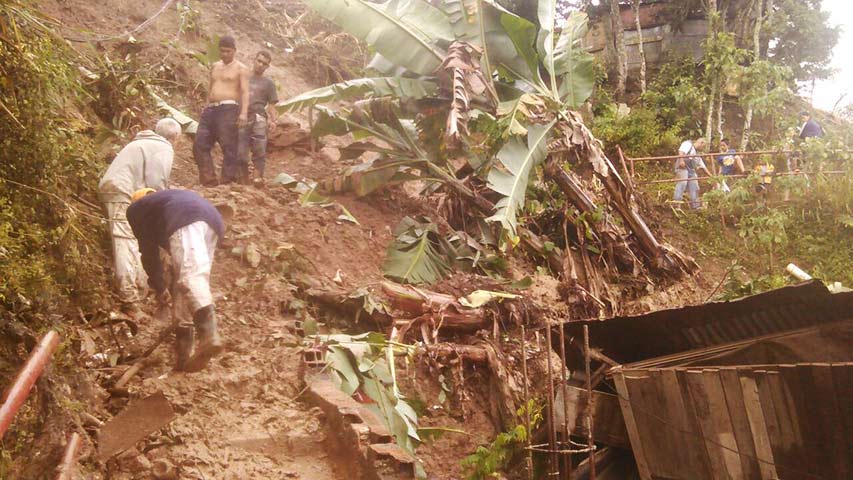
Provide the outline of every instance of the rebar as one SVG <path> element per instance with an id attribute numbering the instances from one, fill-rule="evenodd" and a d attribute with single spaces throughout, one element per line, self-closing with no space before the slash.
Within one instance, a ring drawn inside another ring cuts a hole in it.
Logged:
<path id="1" fill-rule="evenodd" d="M 559 332 L 560 349 L 562 390 L 563 406 L 563 440 L 569 445 L 570 431 L 568 417 L 568 404 L 567 387 L 565 337 L 564 328 L 561 324 Z M 562 456 L 565 466 L 564 470 L 566 480 L 572 480 L 572 469 L 573 469 L 571 452 Z"/>
<path id="2" fill-rule="evenodd" d="M 546 354 L 548 395 L 547 406 L 549 443 L 550 455 L 549 453 L 550 466 L 549 477 L 559 476 L 559 458 L 555 452 L 557 447 L 554 402 L 554 388 L 552 358 L 551 359 L 552 347 L 552 337 L 550 325 L 546 330 L 546 341 L 547 347 Z"/>
<path id="3" fill-rule="evenodd" d="M 76 469 L 77 458 L 79 449 L 82 442 L 81 436 L 78 433 L 74 432 L 71 436 L 66 447 L 61 463 L 57 466 L 57 473 L 56 480 L 70 480 L 74 477 L 74 473 Z"/>
<path id="4" fill-rule="evenodd" d="M 584 347 L 584 355 L 586 379 L 587 401 L 586 417 L 587 435 L 587 446 L 589 450 L 590 480 L 596 480 L 595 457 L 595 447 L 593 437 L 593 417 L 594 401 L 591 383 L 590 352 L 589 343 L 589 336 L 588 325 L 583 325 Z"/>
<path id="5" fill-rule="evenodd" d="M 528 479 L 533 480 L 533 452 L 530 448 L 531 430 L 529 397 L 528 382 L 527 358 L 526 341 L 526 332 L 523 323 L 521 326 L 521 353 L 523 381 L 523 393 L 525 421 L 527 454 L 526 457 Z"/>

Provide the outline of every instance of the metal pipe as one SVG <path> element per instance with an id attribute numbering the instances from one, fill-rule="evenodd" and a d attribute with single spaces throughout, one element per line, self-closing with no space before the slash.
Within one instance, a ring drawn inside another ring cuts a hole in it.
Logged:
<path id="1" fill-rule="evenodd" d="M 725 152 L 715 152 L 717 153 L 712 153 L 685 155 L 671 155 L 663 156 L 641 157 L 633 158 L 625 157 L 632 161 L 653 161 L 672 160 L 685 157 L 712 157 L 728 154 Z M 735 152 L 729 155 L 747 156 L 770 155 L 778 155 L 799 152 L 799 150 L 766 150 L 764 151 L 753 151 Z M 833 150 L 832 152 L 836 153 L 838 152 L 849 153 L 853 152 L 853 150 Z"/>
<path id="2" fill-rule="evenodd" d="M 59 342 L 59 337 L 56 331 L 51 330 L 44 336 L 35 349 L 31 352 L 30 356 L 8 391 L 0 411 L 0 439 L 4 435 L 12 422 L 16 413 L 27 399 L 33 386 L 51 357 Z"/>
<path id="3" fill-rule="evenodd" d="M 651 180 L 638 182 L 638 184 L 643 185 L 653 184 L 674 183 L 691 180 L 723 179 L 734 178 L 745 178 L 751 176 L 748 174 L 732 174 L 734 175 L 718 176 L 704 176 L 685 179 L 673 179 Z M 809 173 L 799 172 L 785 172 L 775 173 L 771 176 L 811 175 L 825 174 L 829 175 L 846 174 L 848 171 L 840 170 L 836 170 L 834 171 L 826 171 Z"/>
<path id="4" fill-rule="evenodd" d="M 528 379 L 526 340 L 526 334 L 524 325 L 522 323 L 521 328 L 522 364 L 524 405 L 526 434 L 527 467 L 528 479 L 533 480 L 533 453 L 531 449 L 531 425 L 530 421 Z"/>
<path id="5" fill-rule="evenodd" d="M 561 324 L 559 334 L 560 348 L 562 389 L 563 407 L 563 429 L 564 441 L 567 446 L 567 450 L 571 449 L 570 436 L 570 430 L 568 422 L 568 406 L 566 364 L 565 337 L 564 328 Z M 572 457 L 571 452 L 563 455 L 565 467 L 565 479 L 571 480 L 573 467 L 572 462 Z"/>
<path id="6" fill-rule="evenodd" d="M 71 436 L 66 447 L 62 460 L 57 469 L 57 473 L 56 480 L 70 480 L 74 477 L 74 473 L 76 469 L 77 457 L 82 442 L 82 438 L 78 433 L 74 432 Z"/>
<path id="7" fill-rule="evenodd" d="M 547 347 L 546 354 L 548 395 L 547 404 L 549 443 L 550 472 L 548 476 L 552 477 L 559 474 L 558 462 L 559 460 L 556 451 L 556 432 L 554 402 L 554 392 L 553 371 L 551 354 L 552 352 L 552 340 L 551 327 L 546 328 L 546 341 Z"/>
<path id="8" fill-rule="evenodd" d="M 594 400 L 591 383 L 590 353 L 589 342 L 589 336 L 588 325 L 583 325 L 584 347 L 585 366 L 586 378 L 587 402 L 586 416 L 587 432 L 587 446 L 589 450 L 589 461 L 590 469 L 589 476 L 590 480 L 596 480 L 595 459 L 595 447 L 593 437 L 593 421 L 592 414 L 594 407 Z"/>

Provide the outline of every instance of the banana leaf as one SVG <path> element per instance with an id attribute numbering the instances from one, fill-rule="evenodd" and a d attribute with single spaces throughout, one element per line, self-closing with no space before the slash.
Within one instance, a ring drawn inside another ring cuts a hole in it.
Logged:
<path id="1" fill-rule="evenodd" d="M 389 0 L 383 3 L 375 3 L 364 0 L 302 0 L 311 8 L 349 33 L 368 44 L 390 61 L 420 75 L 430 75 L 439 65 L 446 52 L 437 44 L 443 40 L 448 45 L 453 41 L 454 36 L 446 17 L 440 10 L 423 0 Z"/>
<path id="2" fill-rule="evenodd" d="M 571 108 L 576 108 L 585 102 L 591 95 L 594 87 L 594 80 L 593 59 L 592 55 L 583 50 L 581 42 L 587 31 L 587 18 L 586 14 L 574 12 L 570 15 L 557 43 L 553 54 L 554 60 L 554 75 L 561 77 L 561 81 L 558 91 L 562 103 Z"/>
<path id="3" fill-rule="evenodd" d="M 512 137 L 496 155 L 503 169 L 492 168 L 488 176 L 488 187 L 504 196 L 496 203 L 496 212 L 487 221 L 500 222 L 504 230 L 510 232 L 512 238 L 516 237 L 517 214 L 523 207 L 530 173 L 535 166 L 543 162 L 547 155 L 547 144 L 550 132 L 555 122 L 553 121 L 546 125 L 533 125 L 528 128 L 527 142 L 517 137 Z"/>
<path id="4" fill-rule="evenodd" d="M 445 277 L 450 271 L 450 267 L 444 256 L 436 249 L 437 245 L 430 237 L 431 233 L 436 233 L 436 226 L 431 223 L 421 223 L 407 217 L 402 220 L 395 233 L 397 237 L 389 247 L 383 269 L 386 276 L 404 283 L 432 283 Z"/>
<path id="5" fill-rule="evenodd" d="M 397 77 L 378 77 L 374 78 L 363 78 L 346 81 L 309 91 L 292 98 L 279 102 L 276 106 L 279 113 L 291 112 L 301 110 L 322 103 L 345 100 L 360 99 L 366 96 L 375 97 L 392 96 L 398 98 L 407 98 L 418 99 L 434 95 L 437 91 L 438 87 L 435 82 L 425 79 L 413 79 Z"/>

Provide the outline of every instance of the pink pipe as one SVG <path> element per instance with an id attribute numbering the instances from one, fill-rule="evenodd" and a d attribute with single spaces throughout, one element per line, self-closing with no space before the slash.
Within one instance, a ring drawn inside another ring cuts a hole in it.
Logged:
<path id="1" fill-rule="evenodd" d="M 9 390 L 0 410 L 0 439 L 4 435 L 14 418 L 17 412 L 26 400 L 33 386 L 51 357 L 59 342 L 59 335 L 51 329 L 42 339 L 32 353 Z"/>
<path id="2" fill-rule="evenodd" d="M 78 452 L 82 441 L 81 437 L 78 433 L 74 432 L 69 439 L 62 461 L 58 467 L 58 472 L 56 480 L 72 480 L 76 465 Z"/>

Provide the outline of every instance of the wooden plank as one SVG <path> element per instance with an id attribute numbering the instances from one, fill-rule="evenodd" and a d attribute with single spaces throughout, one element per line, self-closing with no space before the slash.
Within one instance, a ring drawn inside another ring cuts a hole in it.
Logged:
<path id="1" fill-rule="evenodd" d="M 796 420 L 795 415 L 795 410 L 792 412 L 783 389 L 781 377 L 777 371 L 767 371 L 764 377 L 766 379 L 768 388 L 773 401 L 776 417 L 776 421 L 779 431 L 779 437 L 777 441 L 779 449 L 775 456 L 778 463 L 787 464 L 792 464 L 796 463 L 797 457 L 793 453 L 799 440 L 797 437 L 798 426 L 795 430 L 794 424 Z"/>
<path id="2" fill-rule="evenodd" d="M 748 420 L 738 373 L 734 368 L 721 368 L 719 372 L 721 384 L 725 395 L 727 409 L 732 423 L 735 439 L 740 456 L 740 460 L 744 478 L 751 479 L 761 479 L 759 466 L 757 461 L 754 443 Z"/>
<path id="3" fill-rule="evenodd" d="M 653 396 L 654 382 L 649 371 L 642 370 L 640 371 L 630 371 L 625 375 L 627 388 L 629 392 L 640 439 L 644 446 L 644 452 L 647 464 L 656 477 L 663 476 L 663 472 L 669 470 L 668 459 L 672 456 L 672 452 L 665 449 L 662 439 L 668 432 L 660 430 L 666 427 L 660 422 L 658 415 L 662 413 L 659 407 L 655 402 Z"/>
<path id="4" fill-rule="evenodd" d="M 767 370 L 756 370 L 753 374 L 755 379 L 759 395 L 759 403 L 763 414 L 769 441 L 771 446 L 773 459 L 774 463 L 778 464 L 784 456 L 784 451 L 781 445 L 781 434 L 775 407 L 769 381 L 767 377 Z M 777 467 L 776 470 L 780 473 L 786 473 Z"/>
<path id="5" fill-rule="evenodd" d="M 703 461 L 704 452 L 699 437 L 693 434 L 689 433 L 690 429 L 677 375 L 675 369 L 662 369 L 660 373 L 661 392 L 663 396 L 662 409 L 666 411 L 673 428 L 676 432 L 676 438 L 681 446 L 678 450 L 686 450 L 686 455 L 678 455 L 678 474 L 676 478 L 689 478 L 693 475 L 701 476 L 706 474 L 707 470 Z"/>
<path id="6" fill-rule="evenodd" d="M 797 464 L 805 471 L 816 471 L 817 453 L 813 446 L 820 440 L 809 413 L 813 408 L 810 391 L 804 386 L 799 369 L 794 365 L 779 365 L 778 370 L 781 378 L 786 387 L 793 405 L 791 409 L 795 414 L 791 422 L 796 424 L 798 432 L 799 443 L 792 448 L 792 454 L 798 456 L 799 460 Z"/>
<path id="7" fill-rule="evenodd" d="M 686 369 L 676 369 L 676 376 L 678 380 L 678 386 L 680 390 L 680 396 L 685 414 L 687 429 L 691 434 L 689 435 L 688 454 L 694 457 L 696 463 L 695 470 L 690 478 L 706 478 L 715 480 L 712 473 L 711 460 L 705 447 L 703 435 L 699 422 L 699 417 L 690 393 L 686 377 Z"/>
<path id="8" fill-rule="evenodd" d="M 631 444 L 632 449 L 639 473 L 642 480 L 652 480 L 651 472 L 647 463 L 643 447 L 638 430 L 637 424 L 635 420 L 630 397 L 623 372 L 621 368 L 616 368 L 613 373 L 613 379 L 616 386 L 619 397 L 619 401 Z"/>
<path id="9" fill-rule="evenodd" d="M 715 435 L 715 441 L 720 444 L 728 477 L 735 480 L 743 480 L 745 477 L 740 458 L 740 454 L 735 437 L 733 422 L 728 411 L 725 394 L 718 369 L 704 369 L 702 373 L 705 390 L 709 402 L 711 417 Z"/>
<path id="10" fill-rule="evenodd" d="M 710 460 L 710 469 L 711 477 L 715 479 L 722 479 L 727 478 L 727 463 L 716 434 L 714 422 L 712 418 L 711 402 L 705 387 L 703 372 L 699 370 L 687 370 L 684 376 L 703 438 L 704 447 Z"/>
<path id="11" fill-rule="evenodd" d="M 756 457 L 758 461 L 762 479 L 772 479 L 777 478 L 777 474 L 774 464 L 774 459 L 765 421 L 758 390 L 758 387 L 754 378 L 748 374 L 740 373 L 740 380 L 743 399 L 755 447 Z"/>
<path id="12" fill-rule="evenodd" d="M 842 419 L 841 423 L 844 428 L 844 437 L 847 450 L 846 457 L 853 460 L 853 382 L 851 382 L 851 374 L 853 374 L 853 365 L 849 364 L 831 364 L 831 371 L 833 378 L 833 382 L 838 398 L 838 403 L 840 407 Z"/>
<path id="13" fill-rule="evenodd" d="M 681 472 L 685 470 L 682 464 L 682 456 L 680 452 L 684 446 L 680 438 L 683 433 L 678 431 L 674 418 L 678 413 L 660 407 L 666 402 L 666 395 L 664 391 L 662 371 L 658 369 L 649 370 L 650 377 L 647 383 L 648 388 L 645 392 L 644 404 L 655 415 L 650 419 L 649 426 L 652 432 L 656 432 L 658 450 L 661 454 L 656 457 L 656 465 L 653 469 L 656 475 L 662 478 L 680 478 Z"/>
<path id="14" fill-rule="evenodd" d="M 822 445 L 814 445 L 822 454 L 828 478 L 851 478 L 849 462 L 850 460 L 847 456 L 847 447 L 849 440 L 845 435 L 840 407 L 838 400 L 840 392 L 836 392 L 833 381 L 831 368 L 829 364 L 818 363 L 811 366 L 811 371 L 815 386 L 814 397 L 817 408 L 816 412 L 823 426 L 823 440 Z M 845 408 L 851 408 L 848 403 Z"/>

